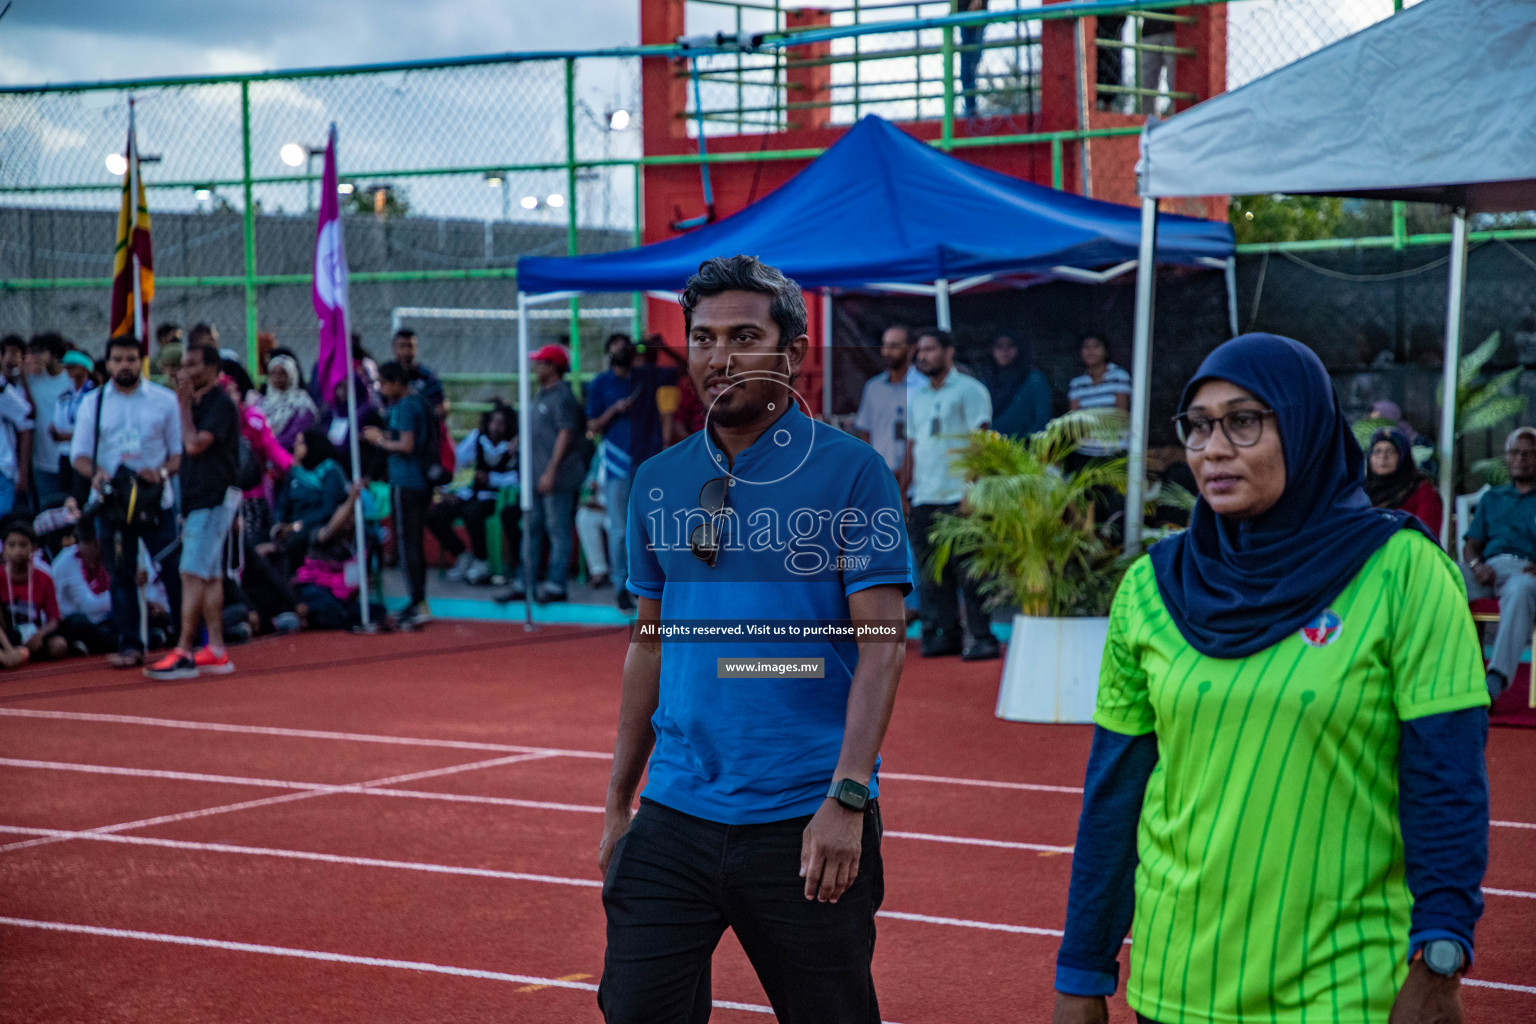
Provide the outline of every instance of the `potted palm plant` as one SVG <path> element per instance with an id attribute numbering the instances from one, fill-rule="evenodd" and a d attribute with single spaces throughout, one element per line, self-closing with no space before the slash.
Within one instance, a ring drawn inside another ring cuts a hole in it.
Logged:
<path id="1" fill-rule="evenodd" d="M 977 431 L 956 458 L 970 485 L 959 515 L 939 517 L 931 533 L 935 552 L 925 571 L 940 572 L 951 558 L 964 558 L 989 607 L 1016 607 L 996 713 L 1009 721 L 1090 722 L 1112 597 L 1128 563 L 1095 512 L 1095 496 L 1125 490 L 1125 459 L 1094 461 L 1074 472 L 1067 469 L 1072 455 L 1085 439 L 1116 439 L 1125 428 L 1126 416 L 1111 410 L 1069 412 L 1028 438 L 1012 439 L 990 431 Z M 1159 503 L 1193 503 L 1187 492 L 1165 486 Z"/>

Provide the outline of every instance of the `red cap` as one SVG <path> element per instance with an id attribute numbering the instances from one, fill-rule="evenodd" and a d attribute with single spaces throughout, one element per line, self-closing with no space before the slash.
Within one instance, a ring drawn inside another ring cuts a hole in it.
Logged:
<path id="1" fill-rule="evenodd" d="M 530 355 L 530 361 L 540 361 L 548 363 L 557 368 L 562 375 L 569 371 L 569 356 L 567 350 L 560 345 L 548 344 L 538 349 Z"/>

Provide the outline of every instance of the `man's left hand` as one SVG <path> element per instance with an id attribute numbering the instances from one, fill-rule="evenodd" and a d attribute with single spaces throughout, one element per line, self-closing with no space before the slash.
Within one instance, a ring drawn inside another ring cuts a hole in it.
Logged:
<path id="1" fill-rule="evenodd" d="M 552 493 L 555 488 L 555 477 L 552 472 L 547 471 L 540 476 L 537 482 L 537 493 L 544 495 Z"/>
<path id="2" fill-rule="evenodd" d="M 1459 977 L 1446 977 L 1435 973 L 1421 960 L 1415 960 L 1410 966 L 1408 975 L 1395 1001 L 1387 1024 L 1463 1024 L 1464 1018 L 1459 998 Z"/>
<path id="3" fill-rule="evenodd" d="M 852 885 L 857 875 L 860 861 L 864 813 L 850 810 L 828 798 L 817 811 L 803 833 L 800 874 L 805 878 L 805 899 L 835 903 Z"/>

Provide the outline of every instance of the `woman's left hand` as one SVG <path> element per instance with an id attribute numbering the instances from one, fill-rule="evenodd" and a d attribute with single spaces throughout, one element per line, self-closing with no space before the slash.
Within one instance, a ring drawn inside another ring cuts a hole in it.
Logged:
<path id="1" fill-rule="evenodd" d="M 1387 1024 L 1463 1024 L 1464 1018 L 1459 996 L 1459 977 L 1447 977 L 1434 973 L 1420 960 L 1415 960 L 1410 966 L 1408 975 L 1395 1001 Z"/>

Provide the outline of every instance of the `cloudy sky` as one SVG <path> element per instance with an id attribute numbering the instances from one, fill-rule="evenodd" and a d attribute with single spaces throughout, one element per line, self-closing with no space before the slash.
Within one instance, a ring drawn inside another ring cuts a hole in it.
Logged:
<path id="1" fill-rule="evenodd" d="M 370 0 L 35 0 L 15 0 L 0 24 L 0 82 L 10 84 L 78 81 L 150 76 L 255 71 L 308 66 L 417 59 L 522 50 L 565 49 L 631 45 L 638 42 L 638 0 Z"/>

